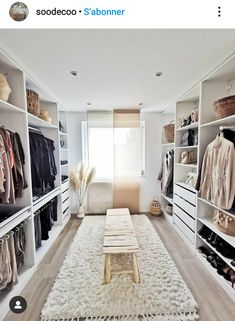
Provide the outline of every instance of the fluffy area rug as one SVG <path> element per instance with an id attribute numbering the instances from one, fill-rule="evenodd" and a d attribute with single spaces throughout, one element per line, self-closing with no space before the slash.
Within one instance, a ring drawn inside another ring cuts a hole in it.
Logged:
<path id="1" fill-rule="evenodd" d="M 144 320 L 153 321 L 193 321 L 198 320 L 197 305 L 194 299 L 148 218 L 144 215 L 133 215 L 132 219 L 136 232 L 141 251 L 137 254 L 141 280 L 140 284 L 133 283 L 130 275 L 114 275 L 109 285 L 103 285 L 103 279 L 104 257 L 102 253 L 102 247 L 105 222 L 105 217 L 86 217 L 80 227 L 70 248 L 41 313 L 41 321 L 77 321 L 81 318 L 82 320 L 101 321 L 113 320 L 130 321 Z M 118 255 L 112 260 L 112 265 L 116 271 L 129 263 L 129 256 Z"/>

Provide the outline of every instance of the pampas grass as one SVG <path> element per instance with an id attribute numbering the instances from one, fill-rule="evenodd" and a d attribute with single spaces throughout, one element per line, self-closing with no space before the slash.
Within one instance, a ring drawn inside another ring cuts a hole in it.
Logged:
<path id="1" fill-rule="evenodd" d="M 75 192 L 77 199 L 79 207 L 83 205 L 83 202 L 89 185 L 93 182 L 95 175 L 95 169 L 94 167 L 90 168 L 85 168 L 85 167 L 82 161 L 81 161 L 76 168 L 74 168 L 70 171 L 69 176 L 69 180 L 71 189 Z"/>

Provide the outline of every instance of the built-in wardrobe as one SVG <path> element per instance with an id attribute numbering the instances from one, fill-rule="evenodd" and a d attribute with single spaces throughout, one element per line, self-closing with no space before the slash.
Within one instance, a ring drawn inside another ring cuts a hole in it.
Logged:
<path id="1" fill-rule="evenodd" d="M 235 116 L 234 107 L 229 107 L 235 95 L 235 55 L 224 62 L 181 97 L 162 114 L 162 128 L 163 137 L 161 149 L 163 167 L 168 153 L 174 154 L 173 182 L 171 194 L 166 194 L 167 189 L 162 189 L 161 200 L 162 210 L 166 218 L 199 259 L 205 267 L 235 302 L 235 217 L 234 198 L 235 190 L 234 186 L 235 164 L 234 139 L 235 135 Z M 169 140 L 169 126 L 174 122 L 174 138 Z M 225 104 L 224 109 L 228 113 L 221 114 L 222 109 L 218 109 L 219 104 Z"/>
<path id="2" fill-rule="evenodd" d="M 9 301 L 11 297 L 19 294 L 38 266 L 70 218 L 69 186 L 68 179 L 68 161 L 67 120 L 66 113 L 57 103 L 55 98 L 51 96 L 4 53 L 0 51 L 0 73 L 4 74 L 11 90 L 8 101 L 0 100 L 0 168 L 1 172 L 0 209 L 0 220 L 1 272 L 4 268 L 4 278 L 0 283 L 0 298 L 1 312 L 0 319 L 4 318 L 9 309 Z M 48 122 L 28 112 L 28 107 L 26 89 L 35 91 L 39 96 L 40 105 L 49 115 Z"/>

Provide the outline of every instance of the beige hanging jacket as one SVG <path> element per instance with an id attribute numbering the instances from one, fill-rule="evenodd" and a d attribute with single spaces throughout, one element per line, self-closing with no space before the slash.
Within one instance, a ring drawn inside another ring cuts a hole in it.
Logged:
<path id="1" fill-rule="evenodd" d="M 209 144 L 204 155 L 202 167 L 200 189 L 201 197 L 211 202 L 217 206 L 223 209 L 230 209 L 233 203 L 235 194 L 235 151 L 233 143 L 223 137 L 223 133 L 219 136 L 217 136 L 215 140 Z"/>

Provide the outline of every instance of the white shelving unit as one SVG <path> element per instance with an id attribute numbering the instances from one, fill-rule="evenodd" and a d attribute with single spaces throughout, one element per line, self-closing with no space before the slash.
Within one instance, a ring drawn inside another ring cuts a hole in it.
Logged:
<path id="1" fill-rule="evenodd" d="M 173 224 L 174 228 L 191 249 L 198 257 L 206 268 L 214 277 L 232 299 L 235 302 L 235 291 L 229 282 L 219 275 L 216 271 L 197 250 L 201 245 L 213 251 L 231 268 L 235 271 L 235 267 L 231 263 L 232 259 L 226 258 L 222 255 L 197 233 L 204 225 L 212 231 L 233 247 L 235 247 L 235 236 L 227 235 L 218 230 L 213 221 L 214 210 L 218 210 L 234 218 L 235 216 L 235 209 L 227 210 L 222 209 L 208 201 L 199 197 L 195 188 L 185 183 L 187 173 L 192 170 L 196 175 L 199 171 L 205 151 L 209 143 L 213 141 L 218 133 L 220 126 L 235 126 L 235 114 L 222 119 L 217 119 L 213 107 L 213 102 L 224 97 L 235 95 L 235 54 L 210 74 L 203 79 L 183 96 L 176 101 L 175 106 L 175 121 L 176 125 L 175 132 L 175 148 L 174 191 L 173 208 L 174 212 L 173 219 Z M 198 137 L 196 144 L 192 146 L 181 146 L 182 137 L 188 130 L 193 130 L 197 133 Z M 199 117 L 197 122 L 181 128 L 182 119 L 191 113 L 196 103 L 198 110 Z M 184 151 L 192 151 L 194 158 L 195 164 L 181 164 L 181 153 Z"/>
<path id="2" fill-rule="evenodd" d="M 20 293 L 35 271 L 39 263 L 47 253 L 50 248 L 66 224 L 70 217 L 69 206 L 69 199 L 66 201 L 67 211 L 65 216 L 63 212 L 63 202 L 64 184 L 68 189 L 68 182 L 61 185 L 61 175 L 63 171 L 60 165 L 62 157 L 62 153 L 68 152 L 68 146 L 65 151 L 59 151 L 59 137 L 66 134 L 59 133 L 59 117 L 58 106 L 54 98 L 50 96 L 34 81 L 13 61 L 2 52 L 0 50 L 0 72 L 5 73 L 11 90 L 11 93 L 8 102 L 0 100 L 0 113 L 1 125 L 10 130 L 17 132 L 20 136 L 25 156 L 24 172 L 27 183 L 27 188 L 23 190 L 22 198 L 16 198 L 16 203 L 11 205 L 6 205 L 0 204 L 0 210 L 7 207 L 7 209 L 14 209 L 15 214 L 0 223 L 0 237 L 2 237 L 22 222 L 26 220 L 25 232 L 26 238 L 25 263 L 23 268 L 18 271 L 19 277 L 19 282 L 14 286 L 12 290 L 5 290 L 0 292 L 0 300 L 1 312 L 0 319 L 1 321 L 9 310 L 9 301 L 12 297 L 20 294 Z M 48 193 L 34 201 L 33 202 L 31 175 L 29 136 L 29 127 L 40 129 L 44 136 L 53 140 L 55 148 L 54 153 L 57 170 L 54 189 Z M 37 250 L 35 248 L 34 213 L 49 201 L 53 199 L 56 195 L 58 199 L 58 220 L 53 226 L 48 240 L 43 242 L 43 246 Z M 52 123 L 47 122 L 27 112 L 26 88 L 34 90 L 39 93 L 40 99 L 40 104 L 43 108 L 47 109 L 52 119 Z"/>

